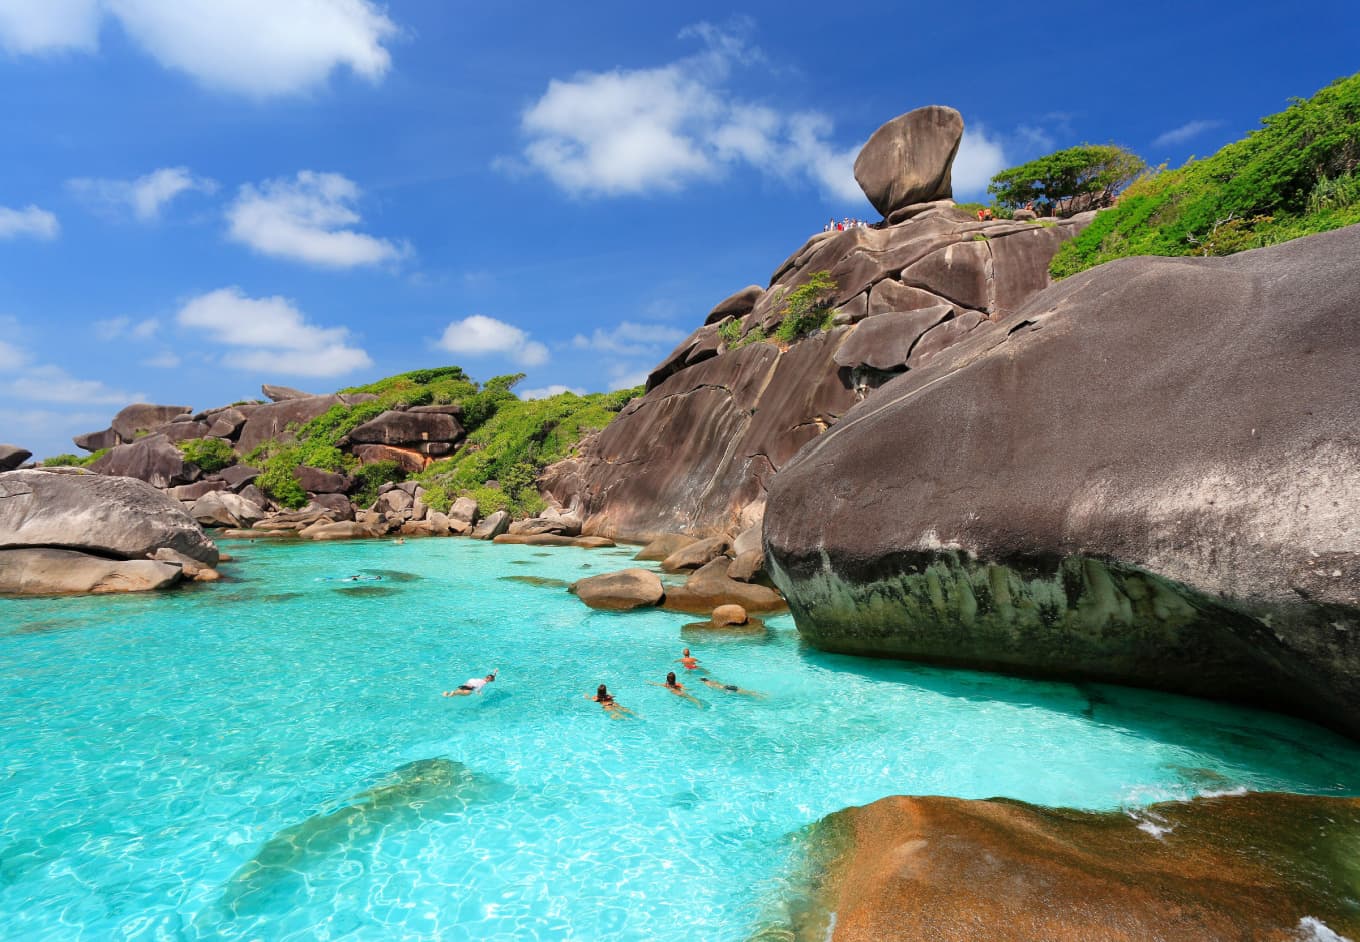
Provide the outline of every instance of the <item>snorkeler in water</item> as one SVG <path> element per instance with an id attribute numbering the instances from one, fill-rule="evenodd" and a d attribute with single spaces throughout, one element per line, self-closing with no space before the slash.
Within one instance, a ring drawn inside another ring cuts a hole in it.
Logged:
<path id="1" fill-rule="evenodd" d="M 498 673 L 498 668 L 482 678 L 471 678 L 454 690 L 444 692 L 444 697 L 464 696 L 474 694 L 481 694 L 486 685 L 495 681 Z"/>
<path id="2" fill-rule="evenodd" d="M 604 710 L 609 713 L 613 719 L 621 719 L 624 715 L 637 716 L 632 711 L 618 703 L 608 691 L 606 685 L 602 683 L 598 687 L 595 696 L 585 695 L 587 699 L 600 703 Z"/>
<path id="3" fill-rule="evenodd" d="M 655 686 L 659 686 L 689 701 L 702 708 L 705 704 L 686 691 L 685 686 L 677 681 L 675 672 L 668 673 L 664 684 L 658 684 L 650 680 L 648 683 Z"/>
<path id="4" fill-rule="evenodd" d="M 721 691 L 760 698 L 765 698 L 767 695 L 758 691 L 748 690 L 735 685 L 725 684 L 719 682 L 709 677 L 700 677 L 700 681 L 710 688 Z"/>

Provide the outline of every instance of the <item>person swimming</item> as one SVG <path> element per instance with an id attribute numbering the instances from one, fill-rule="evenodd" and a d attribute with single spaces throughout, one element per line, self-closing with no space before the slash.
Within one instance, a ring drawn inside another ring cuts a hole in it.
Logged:
<path id="1" fill-rule="evenodd" d="M 748 690 L 735 685 L 725 684 L 706 676 L 699 678 L 701 682 L 710 688 L 732 693 L 760 698 L 765 698 L 767 695 L 758 691 Z"/>
<path id="2" fill-rule="evenodd" d="M 648 683 L 655 686 L 659 686 L 683 698 L 692 702 L 698 706 L 703 707 L 703 702 L 694 697 L 686 691 L 685 686 L 677 681 L 676 675 L 673 671 L 668 673 L 664 684 L 658 684 L 650 680 Z"/>
<path id="3" fill-rule="evenodd" d="M 496 680 L 498 668 L 482 678 L 471 678 L 455 690 L 445 691 L 443 696 L 448 697 L 470 695 L 474 693 L 480 694 L 486 685 Z"/>
<path id="4" fill-rule="evenodd" d="M 682 664 L 687 670 L 694 670 L 699 668 L 699 663 L 697 659 L 691 656 L 690 648 L 684 648 L 680 659 L 677 659 L 677 662 Z"/>
<path id="5" fill-rule="evenodd" d="M 611 714 L 611 718 L 620 719 L 624 714 L 636 716 L 632 711 L 618 703 L 614 697 L 608 692 L 605 684 L 601 683 L 598 687 L 595 696 L 585 695 L 587 699 L 600 703 L 604 710 Z"/>

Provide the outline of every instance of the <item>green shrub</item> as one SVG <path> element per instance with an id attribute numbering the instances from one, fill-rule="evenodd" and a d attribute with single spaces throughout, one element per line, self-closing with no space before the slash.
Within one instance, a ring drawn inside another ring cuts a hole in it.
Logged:
<path id="1" fill-rule="evenodd" d="M 88 467 L 108 453 L 109 449 L 105 448 L 83 456 L 66 453 L 43 459 L 40 464 L 45 467 Z"/>
<path id="2" fill-rule="evenodd" d="M 297 477 L 295 472 L 299 464 L 290 450 L 284 450 L 265 461 L 259 476 L 254 482 L 264 494 L 285 508 L 298 509 L 306 505 L 308 496 Z"/>
<path id="3" fill-rule="evenodd" d="M 235 464 L 237 459 L 230 442 L 219 438 L 200 438 L 181 441 L 175 444 L 187 460 L 197 466 L 204 472 L 210 474 Z"/>
<path id="4" fill-rule="evenodd" d="M 505 492 L 498 488 L 483 486 L 467 489 L 462 496 L 470 496 L 477 504 L 479 517 L 484 517 L 502 510 L 513 511 L 515 502 Z"/>
<path id="5" fill-rule="evenodd" d="M 992 178 L 987 189 L 1001 206 L 1015 209 L 1034 202 L 1060 216 L 1066 216 L 1087 209 L 1109 205 L 1117 194 L 1149 169 L 1143 160 L 1128 150 L 1114 145 L 1082 145 L 1062 150 L 1001 172 Z"/>
<path id="6" fill-rule="evenodd" d="M 353 503 L 361 507 L 368 507 L 377 499 L 379 487 L 388 482 L 398 483 L 404 480 L 407 476 L 404 470 L 396 461 L 378 461 L 361 467 L 353 472 L 354 485 L 351 490 L 351 498 Z"/>
<path id="7" fill-rule="evenodd" d="M 1135 255 L 1178 256 L 1200 254 L 1220 255 L 1263 246 L 1360 222 L 1360 202 L 1355 201 L 1355 176 L 1360 166 L 1360 78 L 1360 73 L 1332 83 L 1308 100 L 1295 100 L 1287 110 L 1263 119 L 1263 126 L 1208 158 L 1191 161 L 1179 169 L 1161 172 L 1131 185 L 1114 208 L 1101 213 L 1081 235 L 1063 245 L 1049 266 L 1054 278 L 1062 278 L 1113 259 Z"/>
<path id="8" fill-rule="evenodd" d="M 719 328 L 717 333 L 724 344 L 730 348 L 736 345 L 742 337 L 742 321 L 737 318 L 732 318 L 724 322 Z"/>
<path id="9" fill-rule="evenodd" d="M 783 343 L 790 343 L 816 330 L 829 328 L 836 311 L 830 307 L 830 298 L 837 289 L 837 285 L 828 272 L 823 270 L 811 274 L 807 282 L 788 294 L 784 302 L 781 321 L 773 337 Z"/>

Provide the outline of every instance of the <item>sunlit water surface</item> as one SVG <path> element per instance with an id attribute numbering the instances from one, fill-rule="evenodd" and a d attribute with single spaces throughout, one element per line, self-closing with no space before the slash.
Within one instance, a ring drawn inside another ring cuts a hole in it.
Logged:
<path id="1" fill-rule="evenodd" d="M 561 588 L 506 577 L 574 578 L 624 567 L 633 550 L 542 549 L 451 540 L 316 545 L 230 544 L 232 581 L 156 595 L 0 602 L 0 750 L 5 788 L 0 810 L 0 939 L 210 939 L 741 939 L 783 913 L 799 858 L 798 831 L 827 813 L 896 793 L 999 797 L 1092 809 L 1134 808 L 1156 800 L 1238 788 L 1336 794 L 1360 791 L 1360 750 L 1321 729 L 1281 717 L 1121 688 L 1042 683 L 822 654 L 804 647 L 786 616 L 758 640 L 681 635 L 687 616 L 655 611 L 622 615 L 591 612 Z M 768 695 L 763 700 L 706 689 L 688 674 L 702 709 L 650 684 L 671 668 L 686 643 L 714 678 Z M 639 718 L 615 721 L 583 696 L 603 681 Z M 444 698 L 441 692 L 496 667 L 501 676 L 482 697 Z M 322 581 L 355 573 L 383 576 L 375 582 Z"/>

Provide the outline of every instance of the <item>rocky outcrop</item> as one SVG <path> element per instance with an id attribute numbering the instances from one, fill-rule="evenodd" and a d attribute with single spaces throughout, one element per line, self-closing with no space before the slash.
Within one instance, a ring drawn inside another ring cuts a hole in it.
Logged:
<path id="1" fill-rule="evenodd" d="M 656 574 L 647 570 L 635 568 L 579 580 L 571 585 L 569 591 L 578 596 L 587 606 L 597 609 L 621 611 L 654 606 L 661 602 L 665 594 L 661 581 Z"/>
<path id="2" fill-rule="evenodd" d="M 164 546 L 214 567 L 218 561 L 218 550 L 180 504 L 144 482 L 124 477 L 59 473 L 40 470 L 19 470 L 0 476 L 0 549 L 41 548 L 69 549 L 113 559 L 133 560 L 145 558 Z"/>
<path id="3" fill-rule="evenodd" d="M 239 454 L 245 455 L 267 440 L 272 439 L 291 441 L 293 437 L 288 429 L 289 425 L 301 425 L 321 415 L 343 401 L 339 395 L 327 395 L 288 399 L 259 405 L 250 410 L 246 421 L 241 428 L 236 444 L 236 449 Z"/>
<path id="4" fill-rule="evenodd" d="M 986 325 L 880 390 L 776 476 L 765 520 L 766 560 L 806 639 L 823 650 L 914 659 L 1048 676 L 1097 679 L 1242 700 L 1299 712 L 1360 734 L 1360 426 L 1354 393 L 1360 377 L 1360 226 L 1220 259 L 1130 259 L 1105 265 L 1054 286 L 1001 323 Z"/>
<path id="5" fill-rule="evenodd" d="M 496 511 L 483 519 L 474 527 L 471 534 L 473 538 L 483 540 L 491 540 L 507 531 L 510 523 L 510 514 L 505 511 Z"/>
<path id="6" fill-rule="evenodd" d="M 1360 920 L 1354 904 L 1353 842 L 1360 840 L 1360 803 L 1357 799 L 1278 794 L 1252 794 L 1155 805 L 1131 814 L 1046 809 L 1008 800 L 971 801 L 941 797 L 894 797 L 833 814 L 813 829 L 810 895 L 817 901 L 782 938 L 839 942 L 987 939 L 991 942 L 1141 942 L 1158 939 L 1204 942 L 1334 940 L 1360 936 Z"/>
<path id="7" fill-rule="evenodd" d="M 454 443 L 464 438 L 464 430 L 453 415 L 438 412 L 392 411 L 385 412 L 352 430 L 347 438 L 354 443 L 398 446 L 417 446 L 426 442 Z"/>
<path id="8" fill-rule="evenodd" d="M 32 456 L 31 452 L 18 446 L 6 444 L 0 444 L 0 472 L 11 471 L 28 461 Z"/>
<path id="9" fill-rule="evenodd" d="M 779 594 L 766 586 L 734 580 L 728 574 L 732 561 L 726 557 L 718 557 L 692 573 L 683 585 L 670 587 L 667 591 L 663 606 L 670 610 L 706 615 L 722 605 L 736 604 L 748 611 L 761 612 L 782 611 L 786 604 Z"/>
<path id="10" fill-rule="evenodd" d="M 73 441 L 79 448 L 92 453 L 104 449 L 111 448 L 124 442 L 115 430 L 110 427 L 101 431 L 82 434 L 74 437 Z"/>
<path id="11" fill-rule="evenodd" d="M 170 587 L 184 575 L 180 566 L 161 561 L 111 559 L 70 550 L 46 548 L 0 549 L 0 595 L 38 596 L 42 595 L 95 594 L 148 591 Z"/>
<path id="12" fill-rule="evenodd" d="M 290 387 L 272 384 L 262 384 L 261 391 L 271 402 L 279 402 L 303 399 L 314 398 L 314 394 L 309 393 Z"/>
<path id="13" fill-rule="evenodd" d="M 111 424 L 112 430 L 125 442 L 133 441 L 139 433 L 144 433 L 171 422 L 178 415 L 192 413 L 192 409 L 187 406 L 172 406 L 137 403 L 124 407 L 114 418 Z"/>
<path id="14" fill-rule="evenodd" d="M 881 126 L 871 137 L 859 154 L 854 165 L 854 177 L 873 206 L 885 217 L 903 207 L 952 198 L 951 168 L 963 134 L 963 119 L 955 109 L 938 106 L 929 106 L 906 113 Z"/>
<path id="15" fill-rule="evenodd" d="M 192 483 L 202 475 L 199 469 L 185 459 L 183 454 L 165 435 L 148 435 L 128 444 L 115 446 L 91 465 L 89 470 L 102 475 L 131 477 L 160 488 Z"/>

